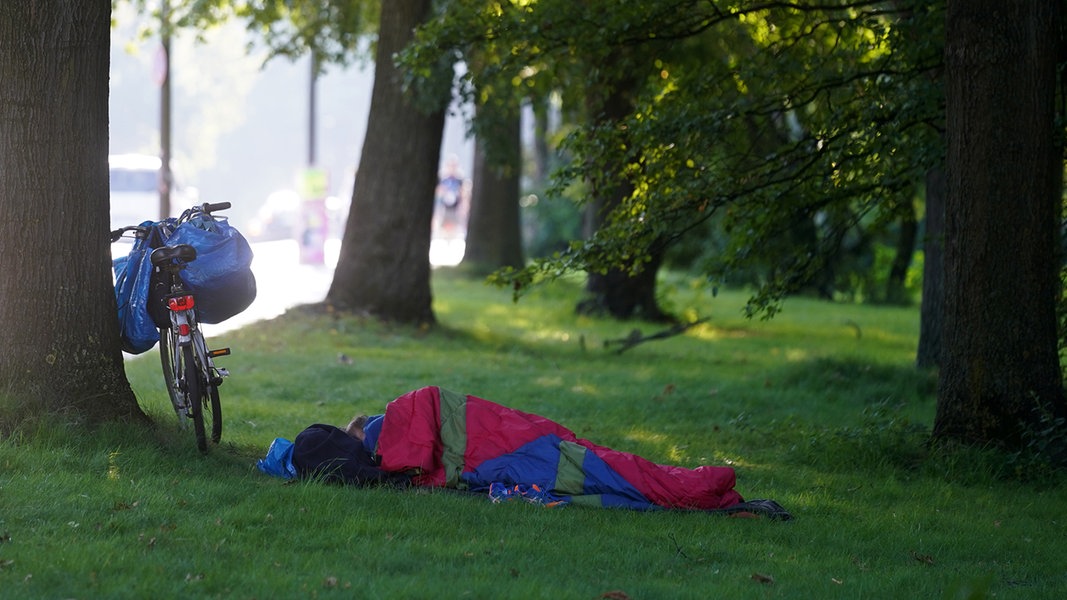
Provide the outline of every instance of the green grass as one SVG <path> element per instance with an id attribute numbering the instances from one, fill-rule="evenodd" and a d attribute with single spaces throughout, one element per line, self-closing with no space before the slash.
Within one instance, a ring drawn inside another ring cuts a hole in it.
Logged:
<path id="1" fill-rule="evenodd" d="M 84 433 L 59 426 L 24 432 L 0 443 L 0 597 L 9 598 L 186 597 L 265 598 L 317 597 L 358 598 L 597 598 L 616 590 L 631 598 L 1061 598 L 1067 596 L 1067 489 L 1059 477 L 1019 482 L 1008 459 L 989 451 L 933 452 L 925 444 L 935 409 L 935 379 L 912 368 L 919 316 L 915 309 L 835 305 L 795 298 L 773 322 L 749 321 L 739 316 L 745 295 L 729 291 L 712 300 L 680 279 L 667 285 L 667 302 L 679 314 L 710 319 L 682 336 L 641 344 L 619 355 L 603 347 L 604 341 L 659 330 L 655 325 L 592 320 L 572 314 L 576 291 L 570 286 L 541 290 L 513 305 L 509 293 L 437 272 L 434 284 L 440 328 L 428 332 L 301 310 L 221 336 L 214 343 L 233 347 L 234 355 L 221 362 L 233 374 L 223 387 L 224 442 L 205 457 L 196 452 L 191 431 L 179 431 L 163 394 L 154 351 L 127 363 L 128 377 L 157 426 L 148 430 L 121 425 Z M 379 412 L 389 399 L 422 385 L 440 385 L 553 418 L 596 442 L 676 465 L 729 464 L 737 469 L 739 491 L 748 498 L 774 498 L 795 514 L 793 523 L 723 518 L 681 512 L 647 513 L 579 508 L 548 510 L 524 504 L 494 505 L 481 498 L 446 492 L 343 488 L 304 482 L 286 485 L 253 468 L 274 436 L 293 437 L 310 422 L 345 423 L 354 414 Z"/>

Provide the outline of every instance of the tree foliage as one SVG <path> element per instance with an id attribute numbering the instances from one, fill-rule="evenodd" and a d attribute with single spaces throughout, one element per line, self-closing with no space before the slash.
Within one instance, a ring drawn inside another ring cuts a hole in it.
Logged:
<path id="1" fill-rule="evenodd" d="M 573 159 L 557 175 L 556 190 L 580 180 L 594 186 L 610 165 L 629 165 L 622 175 L 633 189 L 592 239 L 572 243 L 567 251 L 498 277 L 518 288 L 577 269 L 639 268 L 656 250 L 713 220 L 723 240 L 720 253 L 702 266 L 712 280 L 729 282 L 732 275 L 755 264 L 769 267 L 751 309 L 772 314 L 781 295 L 814 283 L 849 235 L 888 223 L 913 196 L 926 169 L 942 160 L 940 133 L 941 95 L 935 83 L 941 57 L 943 8 L 940 3 L 851 1 L 726 3 L 690 0 L 629 2 L 604 11 L 600 5 L 552 0 L 505 2 L 456 0 L 423 35 L 421 44 L 407 55 L 411 62 L 425 61 L 432 47 L 450 49 L 462 58 L 490 47 L 495 61 L 483 61 L 466 73 L 467 90 L 480 89 L 482 79 L 511 83 L 515 93 L 532 95 L 555 89 L 572 104 L 595 87 L 633 77 L 640 83 L 634 110 L 622 123 L 587 121 L 566 140 L 563 148 Z"/>
<path id="2" fill-rule="evenodd" d="M 353 0 L 251 0 L 235 8 L 236 16 L 247 21 L 250 31 L 259 35 L 273 56 L 284 56 L 292 60 L 309 54 L 313 55 L 317 65 L 332 64 L 346 65 L 355 58 L 368 57 L 360 42 L 376 31 L 379 18 L 380 3 L 376 2 Z"/>
<path id="3" fill-rule="evenodd" d="M 369 57 L 367 45 L 359 43 L 377 30 L 380 4 L 369 0 L 125 0 L 144 14 L 155 17 L 142 26 L 142 36 L 156 35 L 163 28 L 178 29 L 200 33 L 229 20 L 243 21 L 256 39 L 265 46 L 270 58 L 282 56 L 292 60 L 311 55 L 320 70 L 329 64 L 346 65 L 355 60 Z M 112 0 L 113 5 L 123 0 Z"/>

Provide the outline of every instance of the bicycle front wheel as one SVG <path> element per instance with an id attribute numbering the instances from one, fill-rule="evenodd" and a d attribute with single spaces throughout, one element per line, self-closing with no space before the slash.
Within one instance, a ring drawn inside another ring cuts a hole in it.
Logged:
<path id="1" fill-rule="evenodd" d="M 210 430 L 210 441 L 217 444 L 221 439 L 222 425 L 221 406 L 218 389 L 221 379 L 215 371 L 207 345 L 202 333 L 198 330 L 194 330 L 191 334 L 192 338 L 190 345 L 196 362 L 196 371 L 199 383 L 198 395 L 190 398 L 195 407 L 194 424 L 196 428 L 198 445 L 203 452 L 207 450 L 207 434 Z"/>
<path id="2" fill-rule="evenodd" d="M 221 404 L 217 384 L 213 382 L 207 383 L 207 394 L 204 402 L 209 402 L 211 418 L 211 441 L 217 444 L 221 440 L 222 428 Z"/>
<path id="3" fill-rule="evenodd" d="M 205 426 L 204 399 L 206 382 L 202 381 L 201 375 L 192 345 L 188 345 L 181 348 L 182 364 L 182 371 L 185 375 L 185 390 L 190 406 L 197 446 L 201 452 L 206 452 L 208 448 Z"/>

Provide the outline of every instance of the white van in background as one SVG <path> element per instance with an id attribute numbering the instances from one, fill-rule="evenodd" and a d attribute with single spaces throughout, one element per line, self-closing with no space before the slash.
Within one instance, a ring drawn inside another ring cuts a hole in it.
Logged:
<path id="1" fill-rule="evenodd" d="M 160 220 L 160 174 L 162 161 L 158 156 L 135 154 L 118 154 L 109 156 L 110 184 L 110 229 L 114 230 L 129 225 L 135 225 L 147 220 Z M 174 175 L 172 166 L 172 185 L 170 203 L 172 213 L 177 213 L 195 203 L 197 194 L 194 188 L 183 189 Z M 173 214 L 164 216 L 177 216 Z"/>

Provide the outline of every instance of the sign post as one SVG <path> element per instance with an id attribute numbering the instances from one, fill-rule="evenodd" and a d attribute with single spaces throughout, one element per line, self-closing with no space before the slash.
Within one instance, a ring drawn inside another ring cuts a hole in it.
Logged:
<path id="1" fill-rule="evenodd" d="M 301 196 L 302 230 L 300 236 L 300 264 L 325 265 L 325 244 L 329 231 L 328 215 L 326 209 L 326 197 L 328 193 L 328 175 L 325 169 L 310 167 L 300 173 L 298 188 Z"/>

